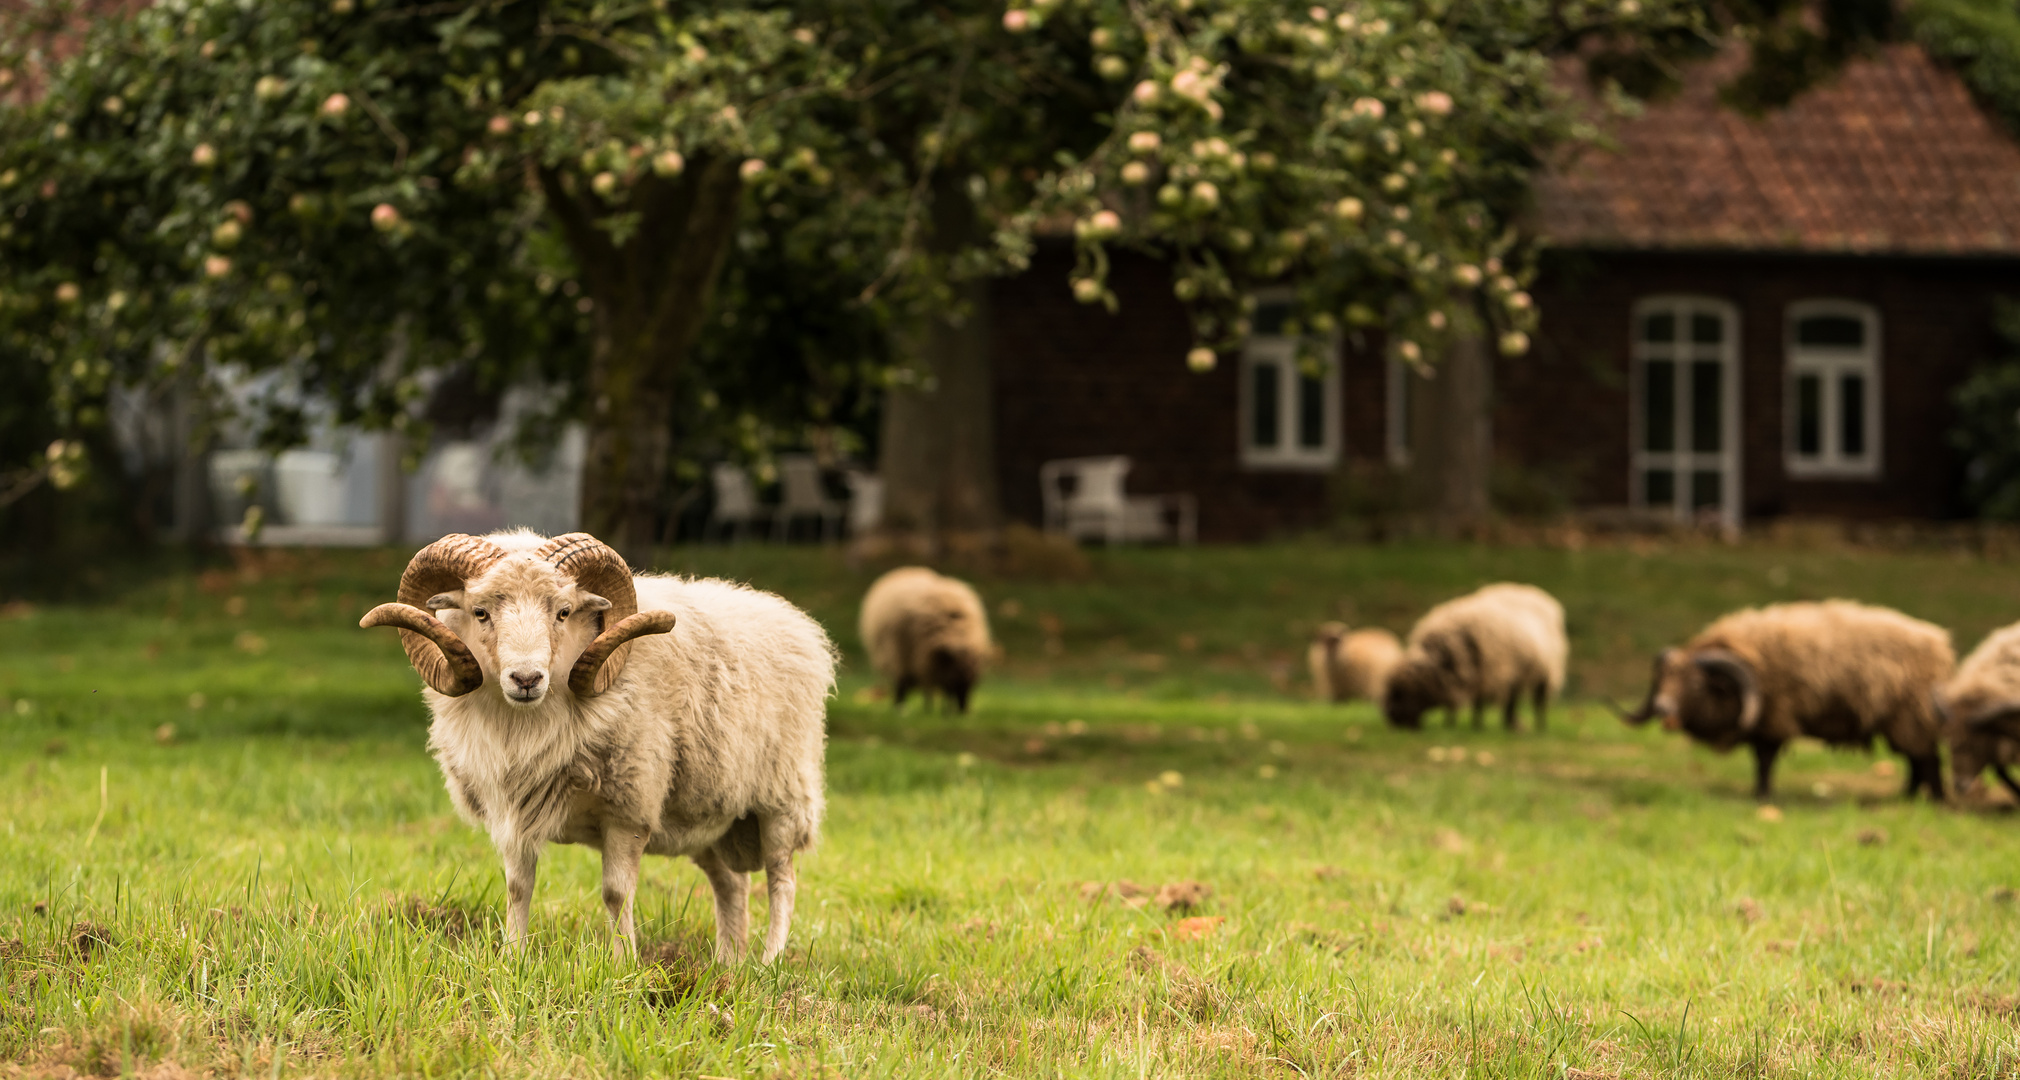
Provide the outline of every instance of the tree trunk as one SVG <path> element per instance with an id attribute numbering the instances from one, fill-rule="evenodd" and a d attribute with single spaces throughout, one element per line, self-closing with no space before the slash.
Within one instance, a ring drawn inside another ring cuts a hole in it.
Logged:
<path id="1" fill-rule="evenodd" d="M 1491 414 L 1492 365 L 1485 333 L 1475 325 L 1457 330 L 1445 359 L 1436 365 L 1432 377 L 1405 376 L 1417 379 L 1410 397 L 1412 408 L 1411 488 L 1414 500 L 1428 515 L 1440 533 L 1457 534 L 1483 525 L 1490 515 L 1489 481 L 1492 457 Z"/>
<path id="2" fill-rule="evenodd" d="M 992 373 L 988 360 L 987 282 L 977 281 L 962 289 L 964 313 L 928 317 L 922 325 L 909 328 L 899 345 L 918 379 L 889 390 L 884 403 L 881 470 L 886 484 L 883 527 L 889 532 L 929 539 L 950 533 L 985 533 L 997 527 L 1000 512 L 994 466 Z"/>
<path id="3" fill-rule="evenodd" d="M 926 315 L 898 334 L 896 345 L 914 379 L 887 391 L 884 404 L 880 470 L 885 486 L 882 528 L 888 535 L 935 548 L 946 538 L 965 534 L 971 537 L 994 533 L 1001 515 L 994 460 L 993 374 L 989 360 L 989 281 L 978 278 L 956 285 L 957 303 Z M 935 184 L 927 247 L 942 261 L 980 237 L 982 228 L 967 193 L 951 180 Z"/>
<path id="4" fill-rule="evenodd" d="M 681 176 L 665 181 L 647 173 L 632 187 L 625 205 L 612 207 L 551 169 L 541 169 L 541 184 L 577 262 L 592 308 L 595 332 L 588 387 L 591 412 L 581 495 L 583 527 L 616 549 L 634 567 L 650 566 L 671 446 L 670 422 L 678 376 L 711 308 L 713 290 L 735 232 L 741 189 L 737 159 L 695 159 Z M 641 213 L 640 227 L 620 248 L 594 222 L 614 209 Z"/>

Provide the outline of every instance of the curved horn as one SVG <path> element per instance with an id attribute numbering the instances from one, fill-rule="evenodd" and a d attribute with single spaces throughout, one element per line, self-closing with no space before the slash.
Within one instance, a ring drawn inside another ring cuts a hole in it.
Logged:
<path id="1" fill-rule="evenodd" d="M 387 603 L 374 608 L 360 620 L 360 627 L 394 626 L 425 639 L 437 648 L 441 663 L 424 668 L 420 657 L 415 658 L 415 667 L 431 688 L 446 696 L 457 697 L 475 690 L 484 683 L 481 667 L 468 647 L 443 623 L 427 611 L 403 603 Z"/>
<path id="2" fill-rule="evenodd" d="M 1674 648 L 1665 648 L 1655 656 L 1652 666 L 1651 683 L 1643 704 L 1632 712 L 1626 711 L 1609 699 L 1607 703 L 1624 723 L 1635 726 L 1644 725 L 1655 716 L 1654 704 L 1665 670 L 1675 652 Z"/>
<path id="3" fill-rule="evenodd" d="M 675 626 L 676 618 L 672 612 L 653 611 L 633 613 L 599 635 L 576 661 L 569 675 L 568 684 L 571 691 L 579 697 L 593 697 L 607 689 L 611 680 L 598 678 L 610 670 L 612 654 L 635 638 L 669 632 Z"/>
<path id="4" fill-rule="evenodd" d="M 441 622 L 421 610 L 429 598 L 443 592 L 459 590 L 507 555 L 505 551 L 487 539 L 463 534 L 447 535 L 417 552 L 401 575 L 397 605 L 414 609 L 427 622 L 416 624 L 410 616 L 382 613 L 387 604 L 367 615 L 361 626 L 398 625 L 401 639 L 413 668 L 429 686 L 451 697 L 467 693 L 482 685 L 482 674 L 468 648 Z M 459 668 L 460 660 L 451 656 L 452 651 L 460 651 L 460 659 L 468 659 L 470 668 Z"/>
<path id="5" fill-rule="evenodd" d="M 1721 648 L 1706 648 L 1692 655 L 1692 662 L 1706 671 L 1720 671 L 1732 677 L 1740 686 L 1742 701 L 1739 727 L 1744 732 L 1751 732 L 1758 723 L 1763 707 L 1763 702 L 1752 667 L 1735 653 Z"/>
<path id="6" fill-rule="evenodd" d="M 589 534 L 577 532 L 551 538 L 534 553 L 572 578 L 580 587 L 609 601 L 611 606 L 604 614 L 605 629 L 584 653 L 583 660 L 596 654 L 601 673 L 583 676 L 580 659 L 570 675 L 570 685 L 573 690 L 581 680 L 594 678 L 587 693 L 576 690 L 583 697 L 605 692 L 620 675 L 631 651 L 626 645 L 630 638 L 619 640 L 611 638 L 639 610 L 631 568 L 617 552 Z M 655 631 L 636 630 L 631 636 L 649 632 L 664 632 L 672 627 L 670 620 L 665 628 Z M 605 639 L 612 639 L 612 645 L 604 646 Z"/>

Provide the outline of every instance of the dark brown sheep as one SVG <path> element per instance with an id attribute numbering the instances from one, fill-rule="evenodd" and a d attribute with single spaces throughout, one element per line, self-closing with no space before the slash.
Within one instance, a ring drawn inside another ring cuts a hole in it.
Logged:
<path id="1" fill-rule="evenodd" d="M 1518 702 L 1527 693 L 1538 730 L 1543 729 L 1549 699 L 1563 688 L 1569 649 L 1562 606 L 1543 590 L 1527 585 L 1503 583 L 1485 586 L 1475 592 L 1438 605 L 1420 619 L 1409 635 L 1407 650 L 1389 674 L 1382 700 L 1384 715 L 1392 726 L 1420 729 L 1423 713 L 1435 707 L 1444 709 L 1449 727 L 1460 704 L 1470 705 L 1475 729 L 1481 727 L 1483 710 L 1488 703 L 1501 703 L 1505 727 L 1515 729 Z"/>
<path id="2" fill-rule="evenodd" d="M 1981 773 L 1989 768 L 2008 790 L 2020 798 L 2020 786 L 2005 766 L 2020 763 L 2020 624 L 2014 624 L 1990 634 L 1965 660 L 1937 694 L 1936 707 L 1943 716 L 1943 735 L 1951 750 L 1952 775 L 1959 794 L 1968 796 L 1976 789 Z"/>
<path id="3" fill-rule="evenodd" d="M 1877 735 L 1909 760 L 1908 797 L 1924 786 L 1936 800 L 1943 795 L 1934 694 L 1955 661 L 1947 631 L 1891 610 L 1837 600 L 1784 604 L 1732 613 L 1715 621 L 1683 647 L 1666 649 L 1656 657 L 1650 694 L 1639 710 L 1621 716 L 1636 726 L 1654 719 L 1720 751 L 1750 744 L 1756 757 L 1756 797 L 1769 798 L 1773 764 L 1786 743 L 1803 735 L 1841 746 L 1868 746 Z"/>

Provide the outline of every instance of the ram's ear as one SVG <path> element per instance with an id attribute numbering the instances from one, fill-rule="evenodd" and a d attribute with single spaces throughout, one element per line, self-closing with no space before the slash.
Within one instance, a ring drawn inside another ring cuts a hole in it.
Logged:
<path id="1" fill-rule="evenodd" d="M 611 601 L 601 596 L 586 592 L 580 592 L 577 601 L 578 610 L 592 612 L 601 612 L 609 610 L 613 606 Z"/>
<path id="2" fill-rule="evenodd" d="M 441 611 L 447 609 L 462 609 L 464 593 L 459 590 L 436 594 L 427 600 L 425 606 L 432 611 Z"/>

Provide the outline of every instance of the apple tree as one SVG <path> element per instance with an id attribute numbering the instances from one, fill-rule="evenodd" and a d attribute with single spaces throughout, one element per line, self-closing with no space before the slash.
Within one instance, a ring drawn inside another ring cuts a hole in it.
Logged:
<path id="1" fill-rule="evenodd" d="M 744 287 L 736 297 L 776 323 L 821 307 L 887 326 L 901 355 L 890 410 L 941 436 L 887 449 L 940 474 L 917 477 L 919 517 L 943 525 L 988 524 L 987 383 L 973 315 L 987 276 L 1019 269 L 1042 227 L 1071 228 L 1081 254 L 1071 287 L 1084 302 L 1113 304 L 1105 279 L 1111 249 L 1136 246 L 1170 260 L 1199 342 L 1180 362 L 1202 368 L 1245 333 L 1247 298 L 1259 283 L 1295 284 L 1298 328 L 1379 327 L 1402 360 L 1428 364 L 1461 339 L 1520 355 L 1535 317 L 1519 220 L 1528 179 L 1554 145 L 1594 133 L 1552 88 L 1552 64 L 1573 52 L 1623 86 L 1708 47 L 1715 34 L 1709 0 L 1341 0 L 1299 7 L 1267 0 L 799 0 L 769 4 L 659 0 L 167 0 L 58 34 L 0 33 L 0 71 L 13 82 L 0 124 L 0 360 L 33 367 L 62 430 L 97 427 L 112 384 L 187 377 L 194 366 L 277 368 L 363 423 L 403 424 L 423 370 L 475 362 L 500 378 L 533 372 L 567 387 L 592 435 L 584 482 L 586 526 L 637 558 L 655 538 L 676 422 L 697 408 L 679 397 L 697 354 L 733 368 L 735 357 L 704 345 L 725 265 L 762 248 L 807 299 L 787 309 Z M 12 28 L 56 10 L 45 0 L 8 8 Z"/>

